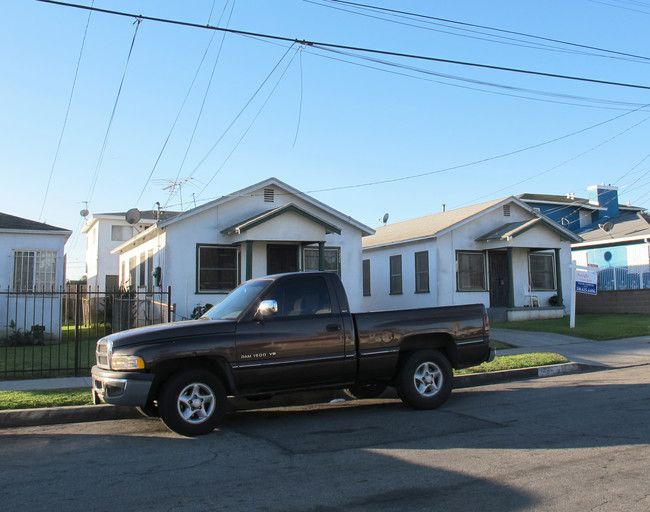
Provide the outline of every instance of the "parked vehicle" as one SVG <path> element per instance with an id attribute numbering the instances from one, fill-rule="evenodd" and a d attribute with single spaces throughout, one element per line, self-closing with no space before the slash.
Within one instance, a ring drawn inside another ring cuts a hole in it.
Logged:
<path id="1" fill-rule="evenodd" d="M 269 276 L 245 282 L 197 320 L 139 328 L 110 335 L 97 342 L 97 363 L 92 370 L 94 403 L 137 406 L 146 415 L 159 415 L 171 430 L 186 436 L 206 434 L 214 429 L 227 411 L 227 395 L 253 398 L 271 394 L 317 389 L 346 389 L 357 398 L 377 397 L 388 386 L 394 386 L 403 402 L 415 408 L 432 409 L 445 402 L 453 388 L 452 369 L 475 365 L 495 357 L 489 346 L 489 324 L 483 304 L 352 314 L 341 281 L 334 273 L 310 272 Z"/>

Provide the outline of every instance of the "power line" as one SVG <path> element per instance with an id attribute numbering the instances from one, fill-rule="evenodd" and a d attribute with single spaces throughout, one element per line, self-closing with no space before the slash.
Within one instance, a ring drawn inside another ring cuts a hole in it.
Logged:
<path id="1" fill-rule="evenodd" d="M 592 50 L 635 59 L 650 60 L 650 57 L 633 54 L 617 51 L 581 44 L 520 32 L 464 22 L 437 17 L 429 16 L 411 12 L 385 8 L 343 0 L 320 0 L 326 2 L 363 8 L 369 10 L 379 12 L 385 12 L 410 17 L 437 21 L 455 25 L 482 29 L 500 33 L 519 36 L 584 49 Z M 304 0 L 305 2 L 317 5 L 322 5 L 313 0 Z M 323 5 L 325 8 L 330 6 Z"/>
<path id="2" fill-rule="evenodd" d="M 320 42 L 253 32 L 231 29 L 161 18 L 138 15 L 131 13 L 102 9 L 52 0 L 36 0 L 44 3 L 89 10 L 109 14 L 137 19 L 171 24 L 195 28 L 221 31 L 238 35 L 256 37 L 281 41 L 324 49 L 336 49 L 370 53 L 387 56 L 412 59 L 485 69 L 528 75 L 598 84 L 637 89 L 650 90 L 650 86 L 605 80 L 596 79 L 530 70 L 449 59 L 421 55 L 330 43 Z"/>

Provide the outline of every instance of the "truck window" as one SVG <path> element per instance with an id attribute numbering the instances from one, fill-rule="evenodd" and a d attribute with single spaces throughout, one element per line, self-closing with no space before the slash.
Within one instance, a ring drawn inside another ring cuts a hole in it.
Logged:
<path id="1" fill-rule="evenodd" d="M 282 283 L 271 291 L 267 299 L 277 300 L 278 306 L 278 312 L 277 316 L 289 317 L 294 316 L 302 316 L 326 314 L 331 314 L 331 303 L 329 293 L 326 282 L 321 277 L 302 277 L 299 279 L 291 279 Z"/>

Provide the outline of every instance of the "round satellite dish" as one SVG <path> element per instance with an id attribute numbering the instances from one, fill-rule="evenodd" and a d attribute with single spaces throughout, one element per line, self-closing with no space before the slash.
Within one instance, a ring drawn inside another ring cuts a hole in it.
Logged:
<path id="1" fill-rule="evenodd" d="M 389 218 L 389 214 L 387 213 L 383 215 L 382 221 L 385 225 L 386 224 Z"/>
<path id="2" fill-rule="evenodd" d="M 80 211 L 80 215 L 83 217 L 87 217 L 89 213 L 89 210 L 87 209 L 83 209 Z"/>
<path id="3" fill-rule="evenodd" d="M 134 224 L 140 221 L 141 217 L 141 214 L 137 208 L 132 208 L 126 212 L 125 218 L 128 223 L 130 224 Z"/>
<path id="4" fill-rule="evenodd" d="M 613 225 L 614 226 L 612 221 L 608 221 L 603 224 L 599 224 L 599 227 L 604 231 L 608 233 L 613 229 Z"/>

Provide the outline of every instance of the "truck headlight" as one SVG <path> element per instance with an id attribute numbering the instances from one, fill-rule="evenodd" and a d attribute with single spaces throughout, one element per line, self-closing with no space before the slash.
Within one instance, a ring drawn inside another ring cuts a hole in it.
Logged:
<path id="1" fill-rule="evenodd" d="M 111 368 L 114 370 L 136 370 L 145 368 L 144 360 L 137 356 L 113 355 L 111 358 Z"/>

